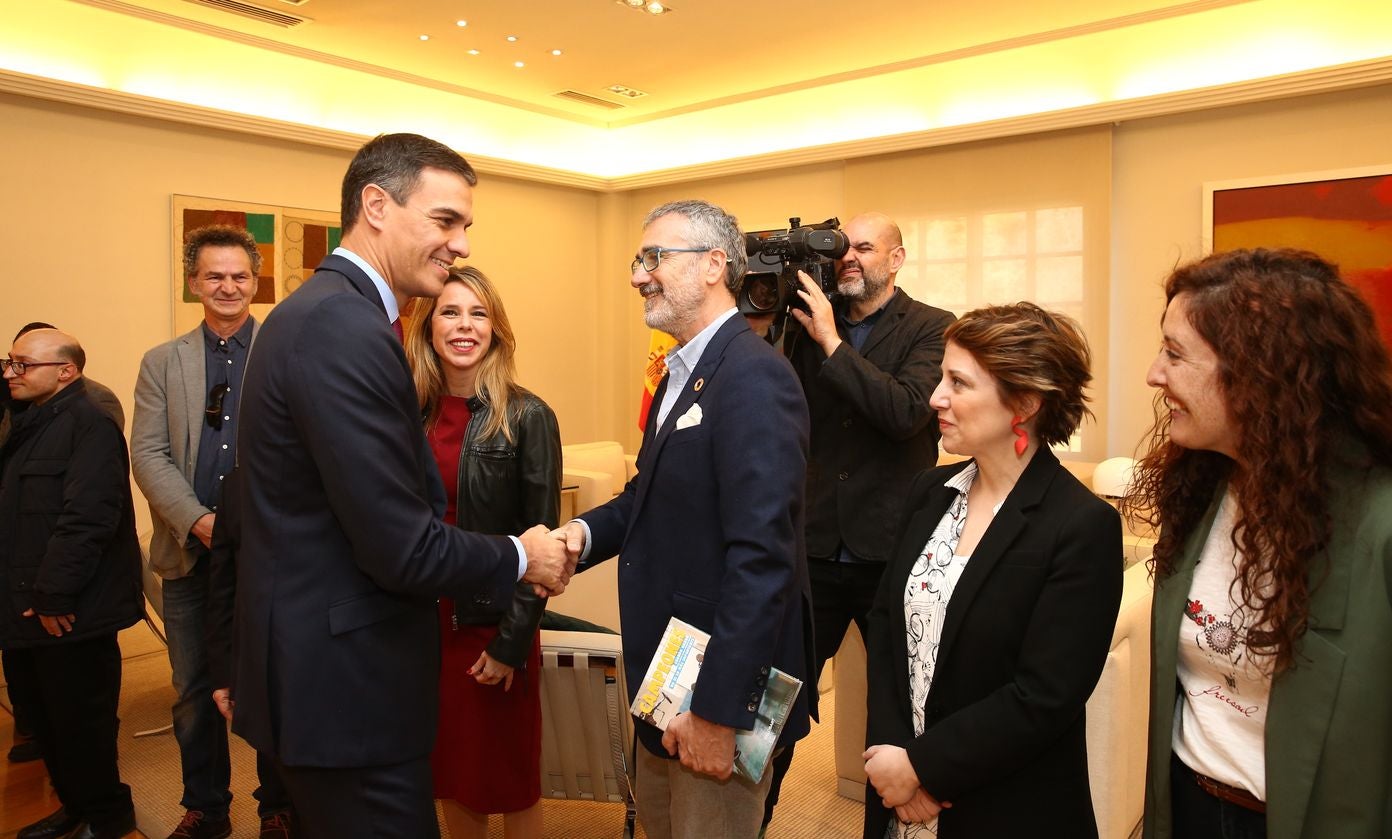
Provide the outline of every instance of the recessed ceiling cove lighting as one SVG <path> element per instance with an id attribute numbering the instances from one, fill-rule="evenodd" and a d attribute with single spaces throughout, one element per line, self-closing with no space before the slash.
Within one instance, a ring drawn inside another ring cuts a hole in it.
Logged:
<path id="1" fill-rule="evenodd" d="M 509 43 L 518 41 L 518 37 L 514 35 L 506 35 L 506 39 Z"/>
<path id="2" fill-rule="evenodd" d="M 554 49 L 550 51 L 551 56 L 556 56 L 558 57 L 562 55 L 562 50 L 558 49 Z"/>
<path id="3" fill-rule="evenodd" d="M 422 34 L 418 37 L 420 41 L 426 41 L 430 40 L 430 36 L 427 34 Z"/>
<path id="4" fill-rule="evenodd" d="M 480 51 L 477 49 L 469 49 L 466 53 L 472 56 L 476 56 L 480 54 Z"/>
<path id="5" fill-rule="evenodd" d="M 455 22 L 456 26 L 462 28 L 467 26 L 468 24 L 467 20 L 462 20 L 462 19 Z"/>
<path id="6" fill-rule="evenodd" d="M 525 63 L 522 61 L 514 61 L 514 67 L 521 68 L 525 67 Z"/>

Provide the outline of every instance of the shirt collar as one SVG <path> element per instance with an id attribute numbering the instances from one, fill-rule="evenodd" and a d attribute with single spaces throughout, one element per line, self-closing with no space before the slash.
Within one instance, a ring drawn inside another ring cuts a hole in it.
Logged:
<path id="1" fill-rule="evenodd" d="M 244 349 L 250 345 L 252 332 L 254 325 L 254 318 L 248 317 L 233 335 L 229 336 L 227 340 L 236 343 Z M 203 324 L 203 332 L 207 346 L 211 348 L 216 348 L 222 339 L 208 325 L 205 320 Z"/>
<path id="2" fill-rule="evenodd" d="M 945 482 L 944 485 L 957 491 L 962 494 L 968 494 L 973 481 L 974 481 L 978 471 L 975 461 L 971 461 L 966 468 L 954 475 Z"/>
<path id="3" fill-rule="evenodd" d="M 732 307 L 717 317 L 687 343 L 676 347 L 667 354 L 667 368 L 671 369 L 674 360 L 681 364 L 688 371 L 693 370 L 699 361 L 708 343 L 730 317 L 734 316 L 738 311 L 737 307 Z"/>
<path id="4" fill-rule="evenodd" d="M 395 322 L 399 317 L 399 308 L 391 289 L 378 271 L 358 255 L 341 246 L 334 249 L 333 254 L 344 257 L 361 269 L 369 278 L 377 290 L 384 305 L 389 322 Z"/>
<path id="5" fill-rule="evenodd" d="M 896 286 L 893 294 L 887 299 L 883 305 L 874 312 L 859 321 L 850 321 L 848 315 L 850 306 L 838 307 L 836 311 L 837 318 L 848 328 L 852 328 L 861 326 L 870 327 L 881 317 L 900 292 Z"/>

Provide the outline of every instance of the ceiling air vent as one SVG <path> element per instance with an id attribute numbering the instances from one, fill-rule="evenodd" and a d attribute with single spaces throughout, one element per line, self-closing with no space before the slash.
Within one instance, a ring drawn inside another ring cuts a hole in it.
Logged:
<path id="1" fill-rule="evenodd" d="M 587 94 L 573 90 L 564 90 L 554 94 L 556 97 L 580 103 L 604 108 L 610 110 L 626 107 L 622 104 L 609 101 Z"/>
<path id="2" fill-rule="evenodd" d="M 185 0 L 196 5 L 228 12 L 283 28 L 292 28 L 310 21 L 308 18 L 292 14 L 270 10 L 235 0 Z"/>

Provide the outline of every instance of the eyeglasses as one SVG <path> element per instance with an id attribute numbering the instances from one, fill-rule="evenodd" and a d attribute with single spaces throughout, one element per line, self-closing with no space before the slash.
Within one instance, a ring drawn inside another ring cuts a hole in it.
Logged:
<path id="1" fill-rule="evenodd" d="M 630 273 L 636 273 L 640 266 L 644 271 L 649 272 L 657 270 L 665 254 L 680 253 L 704 253 L 715 249 L 711 248 L 680 248 L 653 247 L 640 250 L 639 254 L 632 260 L 630 267 Z"/>
<path id="2" fill-rule="evenodd" d="M 207 407 L 205 409 L 205 419 L 208 425 L 215 430 L 221 430 L 223 423 L 223 404 L 225 396 L 231 391 L 230 384 L 222 383 L 213 386 L 209 394 Z"/>
<path id="3" fill-rule="evenodd" d="M 61 366 L 71 363 L 66 361 L 42 362 L 30 362 L 18 361 L 7 358 L 5 359 L 0 359 L 0 371 L 6 371 L 13 370 L 15 376 L 23 376 L 29 368 L 52 366 Z"/>

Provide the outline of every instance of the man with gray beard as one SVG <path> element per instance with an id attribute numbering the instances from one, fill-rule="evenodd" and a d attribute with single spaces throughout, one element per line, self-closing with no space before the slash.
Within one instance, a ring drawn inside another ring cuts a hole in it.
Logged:
<path id="1" fill-rule="evenodd" d="M 915 301 L 894 284 L 906 256 L 899 227 L 883 213 L 864 213 L 842 226 L 851 246 L 837 264 L 838 294 L 834 303 L 803 273 L 801 295 L 811 314 L 795 309 L 783 346 L 803 386 L 810 407 L 811 433 L 806 486 L 806 543 L 813 601 L 816 672 L 808 685 L 816 685 L 826 660 L 835 654 L 852 620 L 865 635 L 867 615 L 892 545 L 903 497 L 914 475 L 936 464 L 939 429 L 929 398 L 940 380 L 945 328 L 956 318 L 949 312 Z M 766 802 L 764 825 L 768 824 L 793 751 L 791 746 L 775 759 L 772 787 Z"/>

